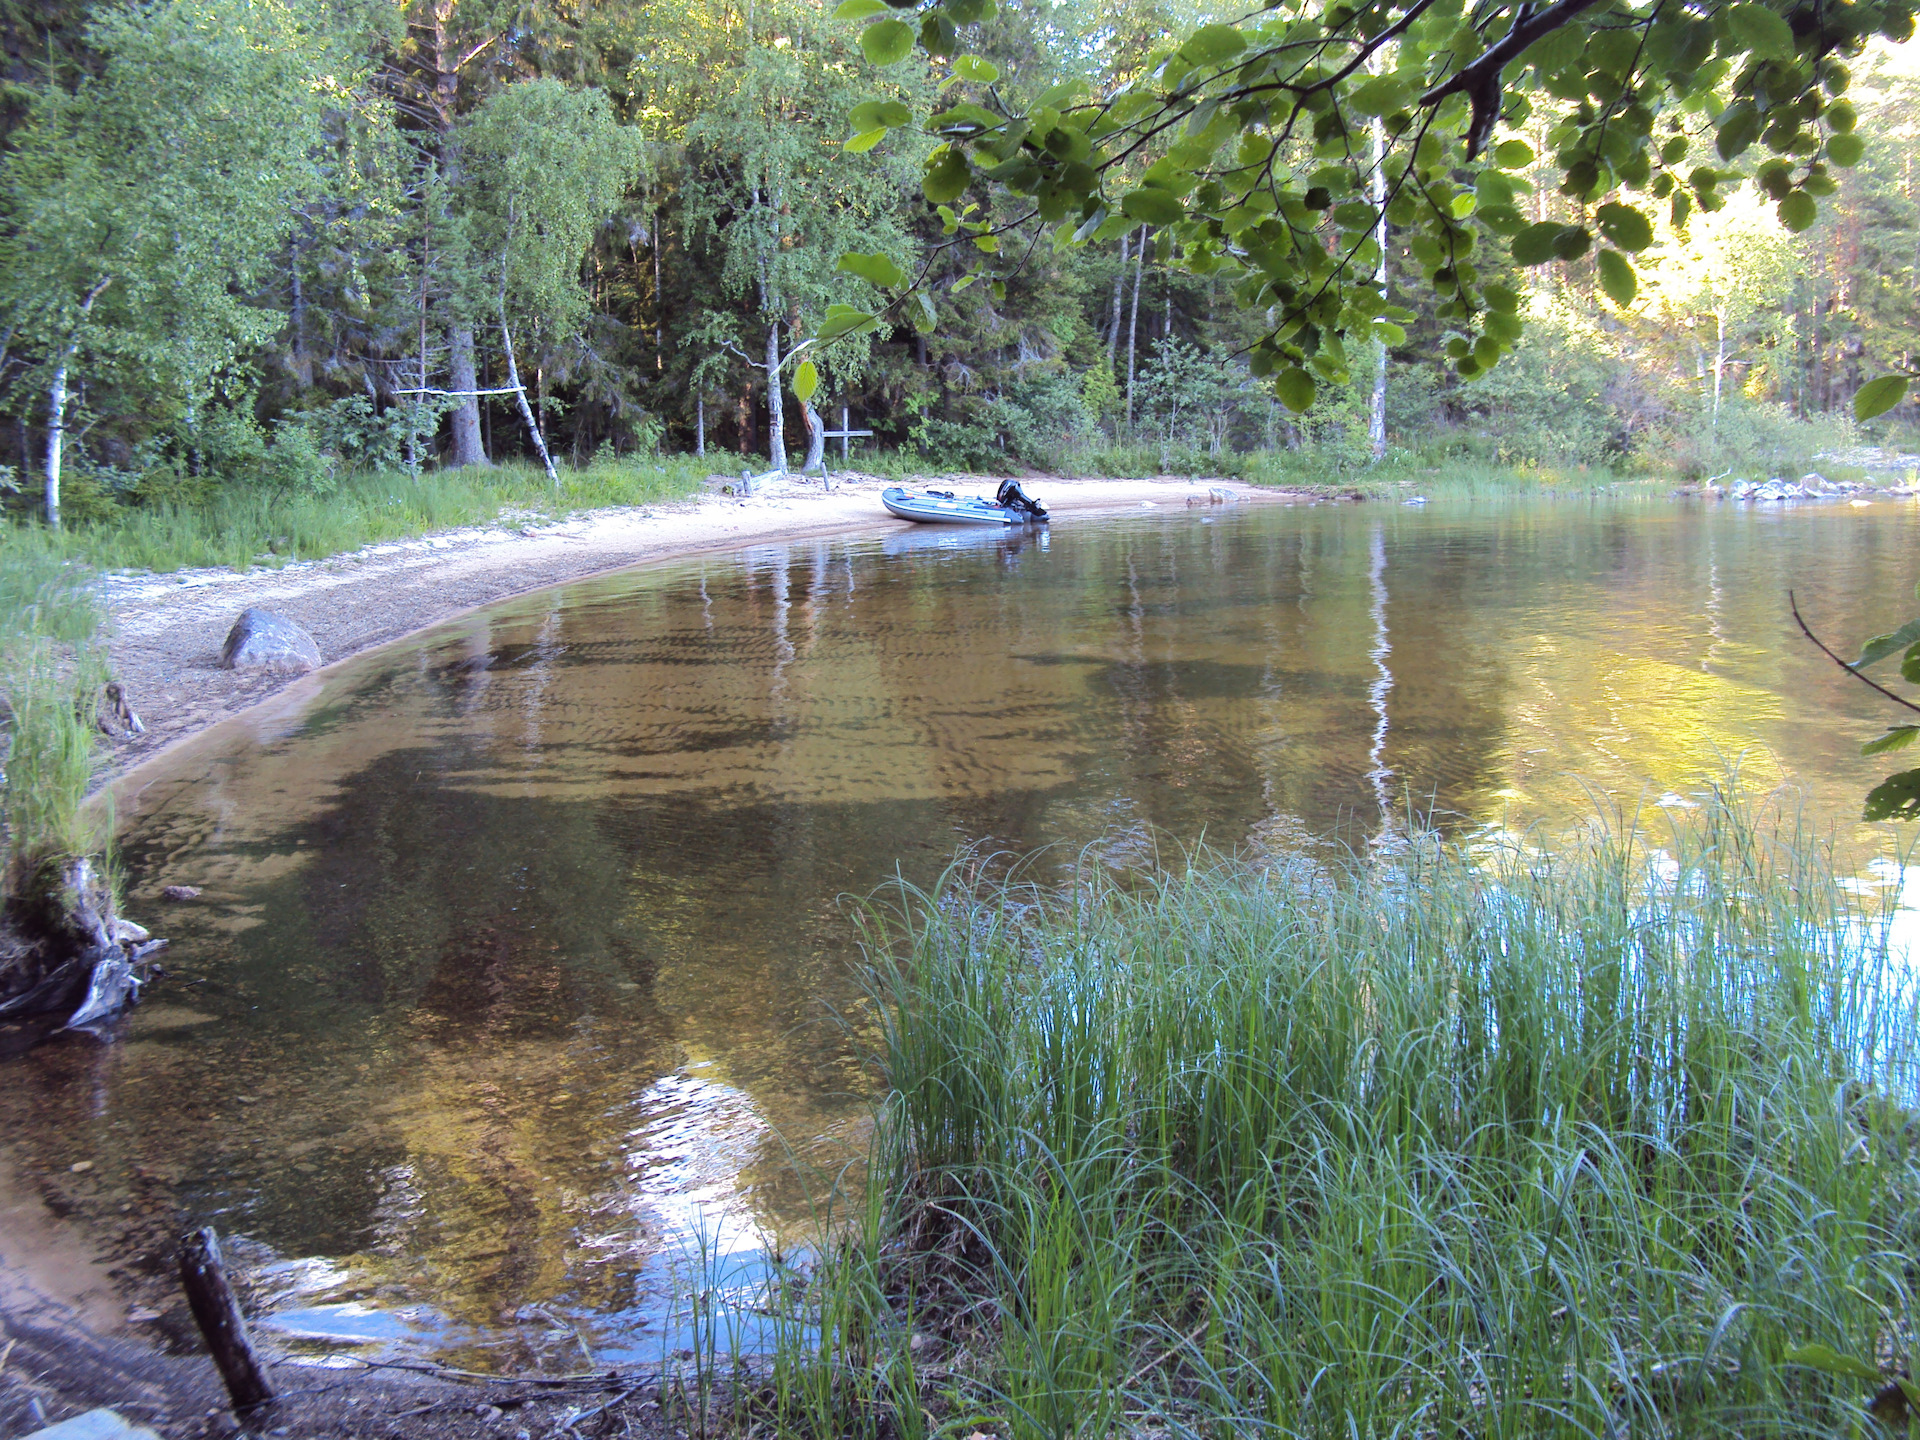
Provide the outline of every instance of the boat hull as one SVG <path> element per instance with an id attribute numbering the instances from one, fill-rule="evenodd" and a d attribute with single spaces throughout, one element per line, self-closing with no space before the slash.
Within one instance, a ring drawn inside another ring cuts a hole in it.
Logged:
<path id="1" fill-rule="evenodd" d="M 1003 507 L 977 497 L 945 497 L 914 493 L 899 487 L 892 487 L 883 491 L 881 498 L 886 509 L 896 517 L 920 523 L 999 529 L 1044 522 L 1044 517 L 1035 517 L 1010 507 Z"/>

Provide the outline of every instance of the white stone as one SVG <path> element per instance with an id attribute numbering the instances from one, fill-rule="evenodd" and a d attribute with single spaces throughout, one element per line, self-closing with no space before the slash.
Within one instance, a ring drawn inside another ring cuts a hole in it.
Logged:
<path id="1" fill-rule="evenodd" d="M 22 1440 L 160 1440 L 156 1432 L 146 1427 L 134 1425 L 111 1409 L 99 1408 L 31 1433 Z"/>

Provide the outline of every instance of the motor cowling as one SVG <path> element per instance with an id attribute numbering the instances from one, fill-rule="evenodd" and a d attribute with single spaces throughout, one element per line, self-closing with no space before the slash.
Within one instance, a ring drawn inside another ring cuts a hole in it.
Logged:
<path id="1" fill-rule="evenodd" d="M 1048 517 L 1047 506 L 1027 495 L 1017 480 L 1009 478 L 1002 481 L 996 493 L 995 504 L 1018 511 L 1034 519 L 1043 520 Z"/>

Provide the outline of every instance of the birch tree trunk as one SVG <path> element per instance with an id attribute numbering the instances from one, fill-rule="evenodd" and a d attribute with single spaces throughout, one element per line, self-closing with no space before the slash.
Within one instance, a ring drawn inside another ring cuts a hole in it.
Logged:
<path id="1" fill-rule="evenodd" d="M 824 425 L 811 403 L 802 402 L 802 416 L 807 432 L 807 446 L 806 457 L 802 467 L 802 475 L 818 468 L 824 478 L 827 474 L 824 462 Z"/>
<path id="2" fill-rule="evenodd" d="M 64 446 L 64 413 L 68 398 L 69 368 L 78 350 L 77 338 L 62 351 L 51 383 L 49 397 L 49 425 L 46 449 L 45 504 L 49 528 L 59 530 L 60 480 Z M 87 322 L 93 305 L 111 282 L 109 277 L 99 281 L 84 298 L 79 310 L 81 325 Z"/>
<path id="3" fill-rule="evenodd" d="M 69 348 L 55 369 L 50 389 L 49 404 L 49 424 L 47 440 L 45 473 L 45 506 L 48 525 L 53 530 L 60 530 L 60 482 L 64 435 L 64 413 L 67 397 Z"/>
<path id="4" fill-rule="evenodd" d="M 1374 167 L 1371 184 L 1371 197 L 1378 213 L 1375 237 L 1379 254 L 1376 276 L 1384 300 L 1388 283 L 1388 224 L 1386 216 L 1386 177 L 1384 171 L 1384 128 L 1382 120 L 1376 116 L 1371 123 L 1371 132 Z M 1369 418 L 1370 453 L 1375 464 L 1381 462 L 1386 456 L 1386 409 L 1388 352 L 1384 341 L 1376 341 L 1376 363 Z"/>
<path id="5" fill-rule="evenodd" d="M 1716 349 L 1713 361 L 1713 402 L 1711 434 L 1717 444 L 1717 427 L 1721 409 L 1723 378 L 1726 356 L 1725 309 L 1717 309 L 1715 313 L 1717 334 Z"/>
<path id="6" fill-rule="evenodd" d="M 305 340 L 307 308 L 301 274 L 301 248 L 297 221 L 289 242 L 289 270 L 291 286 L 291 369 L 297 383 L 304 389 L 311 389 L 314 383 L 314 369 L 312 357 Z"/>
<path id="7" fill-rule="evenodd" d="M 503 307 L 500 324 L 503 347 L 507 360 L 509 384 L 513 389 L 535 450 L 556 493 L 559 487 L 558 476 L 536 418 L 518 374 L 513 346 Z"/>
<path id="8" fill-rule="evenodd" d="M 1120 254 L 1113 293 L 1107 348 L 1110 374 L 1116 366 L 1125 291 L 1125 270 L 1130 251 L 1131 234 L 1123 234 Z"/>
<path id="9" fill-rule="evenodd" d="M 1147 247 L 1148 232 L 1143 228 L 1135 255 L 1135 273 L 1128 324 L 1127 351 L 1126 419 L 1130 433 L 1134 423 L 1138 313 L 1143 273 L 1144 252 Z"/>
<path id="10" fill-rule="evenodd" d="M 788 472 L 784 445 L 783 402 L 780 377 L 781 348 L 779 334 L 780 322 L 775 320 L 769 323 L 766 346 L 766 365 L 768 396 L 768 430 L 770 469 L 773 473 L 784 475 Z"/>
<path id="11" fill-rule="evenodd" d="M 471 325 L 454 324 L 448 330 L 450 387 L 454 392 L 465 392 L 451 415 L 453 449 L 452 462 L 456 467 L 488 465 L 489 460 L 482 442 L 478 398 L 470 392 L 477 390 L 475 339 Z"/>
<path id="12" fill-rule="evenodd" d="M 705 430 L 704 397 L 700 396 L 696 400 L 696 442 L 695 455 L 702 458 L 705 453 Z"/>

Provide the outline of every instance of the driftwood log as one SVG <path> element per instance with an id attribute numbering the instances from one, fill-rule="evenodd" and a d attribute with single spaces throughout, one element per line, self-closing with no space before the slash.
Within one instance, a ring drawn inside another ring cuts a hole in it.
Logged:
<path id="1" fill-rule="evenodd" d="M 166 943 L 150 939 L 146 930 L 114 914 L 112 892 L 87 857 L 59 856 L 44 860 L 25 875 L 9 899 L 1 926 L 6 952 L 0 974 L 0 1020 L 66 1013 L 68 1028 L 86 1027 L 106 1018 L 136 1000 L 141 981 L 140 961 Z"/>
<path id="2" fill-rule="evenodd" d="M 252 1347 L 243 1313 L 227 1278 L 215 1230 L 209 1227 L 187 1232 L 181 1239 L 180 1277 L 194 1317 L 209 1352 L 224 1381 L 237 1415 L 244 1417 L 270 1404 L 274 1396 Z"/>

